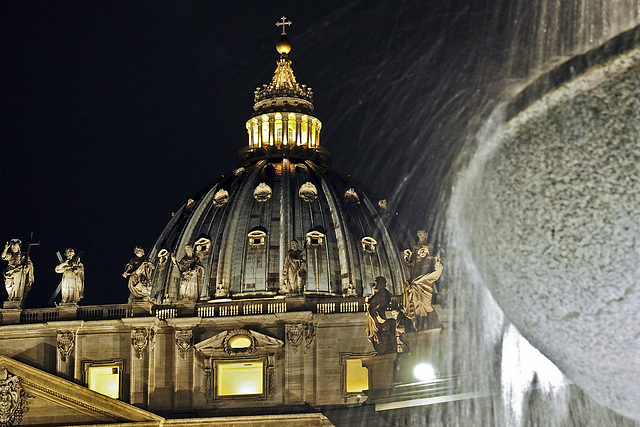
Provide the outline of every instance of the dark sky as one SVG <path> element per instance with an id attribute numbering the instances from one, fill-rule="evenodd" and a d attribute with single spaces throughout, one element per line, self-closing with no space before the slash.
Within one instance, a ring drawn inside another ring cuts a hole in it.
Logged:
<path id="1" fill-rule="evenodd" d="M 122 271 L 136 244 L 149 251 L 174 210 L 235 166 L 236 152 L 247 143 L 245 122 L 252 114 L 254 88 L 270 81 L 278 56 L 274 47 L 280 35 L 274 23 L 284 14 L 293 22 L 288 37 L 294 48 L 290 55 L 297 81 L 314 89 L 316 116 L 324 123 L 320 142 L 333 153 L 334 167 L 361 179 L 373 199 L 387 198 L 396 216 L 392 225 L 403 246 L 410 244 L 414 230 L 424 227 L 439 234 L 455 161 L 467 141 L 512 83 L 525 76 L 541 61 L 522 57 L 516 65 L 512 55 L 532 44 L 527 32 L 537 25 L 526 5 L 507 0 L 476 2 L 419 0 L 390 2 L 366 1 L 313 2 L 215 1 L 79 1 L 67 2 L 5 1 L 0 4 L 1 87 L 0 98 L 0 182 L 2 186 L 0 232 L 2 242 L 16 237 L 26 241 L 31 231 L 42 244 L 31 251 L 37 279 L 26 306 L 43 307 L 60 281 L 53 269 L 57 262 L 55 253 L 70 247 L 82 252 L 86 271 L 85 304 L 126 302 L 128 291 Z"/>

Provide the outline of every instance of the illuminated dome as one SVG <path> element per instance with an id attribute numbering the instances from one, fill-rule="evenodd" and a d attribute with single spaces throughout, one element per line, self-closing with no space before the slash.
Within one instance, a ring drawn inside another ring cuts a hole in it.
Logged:
<path id="1" fill-rule="evenodd" d="M 371 292 L 370 286 L 376 276 L 385 276 L 391 293 L 400 294 L 404 273 L 398 252 L 383 223 L 377 202 L 375 206 L 351 178 L 331 169 L 329 152 L 320 146 L 321 123 L 313 114 L 312 89 L 297 83 L 291 68 L 291 63 L 281 41 L 276 47 L 281 54 L 271 83 L 255 90 L 254 115 L 247 121 L 248 145 L 239 152 L 237 169 L 226 174 L 194 200 L 190 200 L 176 213 L 159 238 L 150 256 L 154 265 L 152 297 L 162 304 L 179 301 L 180 275 L 176 261 L 185 256 L 185 245 L 191 245 L 204 268 L 203 285 L 199 300 L 249 296 L 305 295 L 359 297 Z M 292 290 L 287 278 L 287 258 L 294 240 L 306 259 L 301 289 Z"/>

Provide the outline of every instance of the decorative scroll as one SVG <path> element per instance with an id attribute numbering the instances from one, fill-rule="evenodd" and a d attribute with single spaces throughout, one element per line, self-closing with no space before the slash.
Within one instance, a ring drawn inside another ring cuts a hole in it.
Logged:
<path id="1" fill-rule="evenodd" d="M 60 353 L 62 362 L 66 362 L 68 357 L 69 357 L 74 349 L 75 345 L 75 336 L 73 332 L 65 331 L 60 331 L 57 335 L 57 348 Z"/>
<path id="2" fill-rule="evenodd" d="M 26 392 L 22 387 L 20 378 L 8 372 L 5 367 L 0 367 L 0 427 L 7 427 L 20 424 L 24 415 L 28 412 L 27 401 L 28 396 Z"/>

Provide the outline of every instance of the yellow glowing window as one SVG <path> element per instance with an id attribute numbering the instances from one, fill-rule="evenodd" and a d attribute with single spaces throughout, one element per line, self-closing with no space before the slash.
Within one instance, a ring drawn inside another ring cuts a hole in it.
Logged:
<path id="1" fill-rule="evenodd" d="M 250 338 L 246 336 L 240 335 L 239 335 L 234 337 L 229 341 L 229 345 L 231 348 L 238 349 L 244 349 L 249 347 L 253 344 Z"/>
<path id="2" fill-rule="evenodd" d="M 363 367 L 361 363 L 361 359 L 346 359 L 346 393 L 359 393 L 365 390 L 368 390 L 368 372 L 367 368 Z"/>
<path id="3" fill-rule="evenodd" d="M 288 117 L 287 128 L 288 126 L 288 140 L 291 145 L 295 142 L 295 138 L 296 120 L 294 113 L 290 113 Z"/>
<path id="4" fill-rule="evenodd" d="M 307 122 L 309 118 L 305 115 L 302 116 L 301 127 L 301 136 L 300 145 L 307 145 L 308 124 Z"/>
<path id="5" fill-rule="evenodd" d="M 249 395 L 263 394 L 263 361 L 253 361 L 219 363 L 217 367 L 217 392 L 218 396 Z"/>
<path id="6" fill-rule="evenodd" d="M 262 118 L 262 144 L 263 146 L 270 145 L 269 136 L 269 119 L 267 115 L 263 115 Z"/>
<path id="7" fill-rule="evenodd" d="M 280 147 L 280 146 L 282 142 L 282 116 L 280 113 L 276 113 L 275 116 L 275 126 L 276 142 L 276 146 Z"/>
<path id="8" fill-rule="evenodd" d="M 252 119 L 253 140 L 253 146 L 255 147 L 259 147 L 259 129 L 257 117 Z"/>
<path id="9" fill-rule="evenodd" d="M 106 395 L 113 398 L 119 398 L 120 382 L 120 372 L 118 366 L 89 366 L 87 374 L 87 378 L 88 388 L 99 393 Z"/>

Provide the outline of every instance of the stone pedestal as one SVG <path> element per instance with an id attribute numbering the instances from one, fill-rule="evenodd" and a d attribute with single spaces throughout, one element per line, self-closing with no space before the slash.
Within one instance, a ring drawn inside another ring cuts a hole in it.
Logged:
<path id="1" fill-rule="evenodd" d="M 155 304 L 149 300 L 136 300 L 131 303 L 132 312 L 132 316 L 135 317 L 147 316 L 154 313 L 153 311 Z"/>
<path id="2" fill-rule="evenodd" d="M 0 310 L 0 323 L 5 325 L 12 324 L 20 324 L 20 318 L 22 311 L 20 308 L 8 308 L 6 307 Z"/>
<path id="3" fill-rule="evenodd" d="M 195 310 L 196 302 L 188 300 L 179 300 L 175 305 L 177 309 L 178 313 L 177 312 L 178 317 L 189 317 L 195 315 Z"/>
<path id="4" fill-rule="evenodd" d="M 68 303 L 63 303 L 58 306 L 58 320 L 76 320 L 77 316 L 78 304 Z"/>
<path id="5" fill-rule="evenodd" d="M 22 309 L 24 305 L 24 301 L 22 300 L 20 301 L 4 301 L 3 304 L 3 309 Z"/>
<path id="6" fill-rule="evenodd" d="M 395 352 L 390 354 L 367 357 L 362 357 L 362 365 L 368 369 L 369 390 L 380 390 L 390 388 L 393 386 L 394 380 L 395 362 L 398 355 Z"/>

